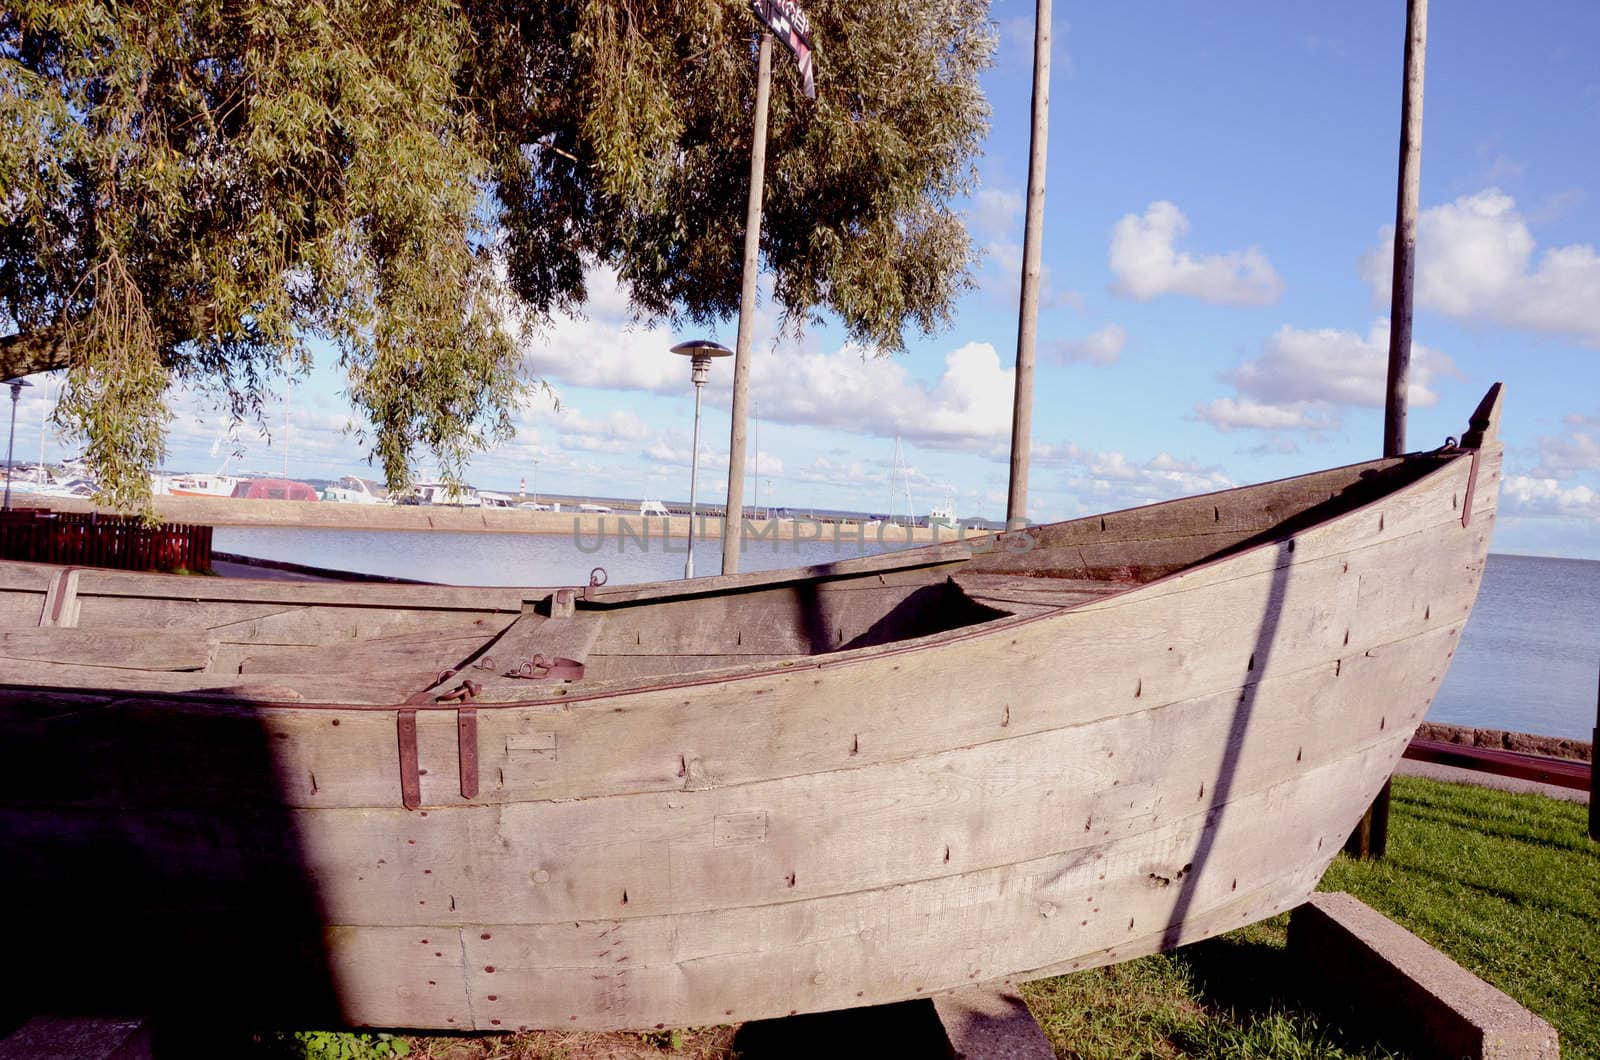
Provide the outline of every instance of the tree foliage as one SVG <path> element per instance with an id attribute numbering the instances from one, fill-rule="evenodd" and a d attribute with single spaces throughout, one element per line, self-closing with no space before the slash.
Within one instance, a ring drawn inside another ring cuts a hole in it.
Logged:
<path id="1" fill-rule="evenodd" d="M 705 322 L 730 315 L 738 303 L 757 27 L 743 0 L 394 0 L 20 0 L 0 9 L 0 323 L 0 377 L 65 366 L 70 372 L 57 420 L 81 434 L 108 498 L 125 506 L 145 499 L 145 474 L 164 455 L 167 387 L 176 379 L 227 396 L 236 416 L 256 411 L 273 376 L 305 368 L 312 338 L 333 345 L 388 481 L 405 482 L 416 450 L 428 448 L 450 475 L 475 451 L 507 435 L 519 397 L 518 326 L 582 304 L 590 267 L 613 267 L 642 317 Z M 804 100 L 793 65 L 779 53 L 771 111 L 763 263 L 792 325 L 832 310 L 857 339 L 897 350 L 904 328 L 937 329 L 966 280 L 973 251 L 950 201 L 967 188 L 988 112 L 976 82 L 994 43 L 981 0 L 912 0 L 892 5 L 812 0 L 819 99 Z"/>

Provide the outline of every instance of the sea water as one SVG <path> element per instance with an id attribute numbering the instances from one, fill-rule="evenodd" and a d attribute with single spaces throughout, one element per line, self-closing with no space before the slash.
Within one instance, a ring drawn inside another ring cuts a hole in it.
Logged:
<path id="1" fill-rule="evenodd" d="M 1600 561 L 1494 554 L 1488 559 L 1479 595 L 1458 649 L 1427 718 L 1434 721 L 1589 740 L 1596 720 L 1596 698 L 1600 691 Z"/>
<path id="2" fill-rule="evenodd" d="M 597 520 L 598 527 L 564 534 L 526 534 L 437 531 L 379 531 L 217 527 L 213 535 L 214 550 L 332 569 L 458 585 L 551 587 L 587 584 L 594 568 L 603 568 L 609 586 L 676 579 L 684 576 L 688 539 L 663 537 L 659 532 L 637 533 L 638 518 L 623 522 L 607 518 Z M 791 537 L 745 537 L 740 570 L 757 571 L 827 563 L 908 546 L 903 529 L 894 526 L 845 531 L 836 525 L 802 521 Z M 696 576 L 721 573 L 721 537 L 696 539 L 693 551 Z"/>
<path id="3" fill-rule="evenodd" d="M 1433 721 L 1587 739 L 1594 725 L 1600 665 L 1600 562 L 1497 554 L 1489 558 L 1476 607 L 1428 716 Z M 606 533 L 543 535 L 452 532 L 346 531 L 275 528 L 216 528 L 213 547 L 222 551 L 330 568 L 452 584 L 550 586 L 586 584 L 594 567 L 605 568 L 608 585 L 675 579 L 684 575 L 686 540 L 630 537 L 609 526 Z M 832 526 L 811 524 L 802 535 L 816 540 L 747 540 L 740 569 L 764 570 L 823 563 L 906 546 L 893 529 L 832 537 Z M 716 574 L 722 565 L 720 539 L 698 540 L 694 549 L 696 574 Z"/>

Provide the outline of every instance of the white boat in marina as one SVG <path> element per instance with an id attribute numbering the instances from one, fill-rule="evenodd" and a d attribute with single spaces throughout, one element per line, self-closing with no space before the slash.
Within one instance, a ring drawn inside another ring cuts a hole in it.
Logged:
<path id="1" fill-rule="evenodd" d="M 165 478 L 158 493 L 174 496 L 188 496 L 222 498 L 232 497 L 237 486 L 246 479 L 236 476 L 221 474 L 188 473 Z"/>
<path id="2" fill-rule="evenodd" d="M 435 480 L 416 483 L 396 498 L 395 504 L 410 504 L 467 507 L 480 507 L 479 492 L 466 484 L 453 484 Z"/>
<path id="3" fill-rule="evenodd" d="M 321 496 L 324 501 L 345 503 L 368 504 L 390 503 L 388 491 L 384 486 L 372 480 L 347 475 L 340 478 L 335 485 L 327 487 Z"/>

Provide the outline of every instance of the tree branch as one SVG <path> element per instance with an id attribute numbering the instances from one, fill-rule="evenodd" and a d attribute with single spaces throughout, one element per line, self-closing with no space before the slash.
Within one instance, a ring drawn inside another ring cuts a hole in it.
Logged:
<path id="1" fill-rule="evenodd" d="M 69 346 L 64 325 L 56 324 L 32 331 L 0 337 L 0 379 L 9 379 L 40 372 L 64 368 L 69 365 Z"/>

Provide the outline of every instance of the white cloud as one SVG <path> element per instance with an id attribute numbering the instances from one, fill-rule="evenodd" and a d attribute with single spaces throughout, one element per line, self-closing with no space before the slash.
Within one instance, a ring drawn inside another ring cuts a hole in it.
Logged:
<path id="1" fill-rule="evenodd" d="M 1120 452 L 1089 450 L 1070 442 L 1058 445 L 1047 443 L 1036 444 L 1031 451 L 1031 463 L 1033 467 L 1061 469 L 1057 487 L 1072 493 L 1081 499 L 1090 500 L 1101 510 L 1214 491 L 1231 487 L 1234 483 L 1220 468 L 1178 458 L 1163 452 L 1144 462 L 1139 462 Z"/>
<path id="2" fill-rule="evenodd" d="M 1244 394 L 1269 403 L 1308 401 L 1379 408 L 1385 404 L 1389 339 L 1389 322 L 1375 321 L 1365 338 L 1353 332 L 1330 329 L 1304 331 L 1285 325 L 1266 342 L 1261 358 L 1241 365 L 1227 377 Z M 1408 396 L 1412 406 L 1436 405 L 1439 395 L 1429 387 L 1436 376 L 1456 374 L 1455 366 L 1447 355 L 1413 342 L 1411 354 Z"/>
<path id="3" fill-rule="evenodd" d="M 1118 362 L 1127 341 L 1126 331 L 1118 325 L 1110 324 L 1091 334 L 1082 338 L 1059 340 L 1046 346 L 1043 355 L 1045 360 L 1063 364 L 1068 363 L 1083 362 L 1109 366 Z"/>
<path id="4" fill-rule="evenodd" d="M 1542 517 L 1574 517 L 1600 520 L 1600 493 L 1586 485 L 1563 487 L 1556 479 L 1530 476 L 1512 476 L 1503 481 L 1502 496 L 1507 515 Z"/>
<path id="5" fill-rule="evenodd" d="M 1293 402 L 1283 405 L 1266 404 L 1246 397 L 1234 398 L 1229 397 L 1196 404 L 1196 418 L 1210 423 L 1220 431 L 1228 433 L 1236 429 L 1252 429 L 1272 431 L 1300 430 L 1313 431 L 1328 430 L 1336 425 L 1336 418 L 1332 412 L 1319 404 L 1310 402 Z"/>
<path id="6" fill-rule="evenodd" d="M 997 351 L 989 343 L 969 343 L 946 355 L 944 372 L 932 385 L 911 377 L 903 359 L 867 356 L 851 345 L 830 354 L 815 353 L 756 358 L 752 384 L 757 394 L 762 418 L 786 423 L 830 427 L 854 433 L 888 437 L 898 434 L 923 445 L 950 446 L 1009 435 L 1015 370 L 1002 367 Z"/>
<path id="7" fill-rule="evenodd" d="M 1127 214 L 1113 228 L 1109 252 L 1113 291 L 1145 302 L 1165 294 L 1183 294 L 1216 304 L 1267 305 L 1279 299 L 1285 283 L 1258 247 L 1225 253 L 1196 256 L 1177 249 L 1177 243 L 1189 230 L 1189 222 L 1180 209 L 1169 201 L 1152 202 L 1143 215 Z"/>
<path id="8" fill-rule="evenodd" d="M 557 316 L 544 331 L 530 337 L 524 345 L 524 366 L 533 376 L 547 380 L 553 387 L 578 386 L 675 394 L 684 392 L 689 386 L 688 360 L 668 352 L 678 340 L 666 327 L 644 327 L 633 322 L 625 293 L 611 270 L 593 269 L 586 277 L 589 293 L 584 317 Z"/>
<path id="9" fill-rule="evenodd" d="M 1240 395 L 1197 404 L 1195 416 L 1225 432 L 1237 429 L 1321 431 L 1338 427 L 1341 407 L 1383 408 L 1385 402 L 1389 337 L 1389 323 L 1378 320 L 1365 336 L 1335 329 L 1301 330 L 1285 325 L 1265 343 L 1261 357 L 1246 362 L 1222 378 L 1235 385 Z M 1438 403 L 1438 394 L 1430 387 L 1438 376 L 1458 374 L 1452 359 L 1440 352 L 1413 342 L 1408 390 L 1409 403 L 1420 408 Z"/>
<path id="10" fill-rule="evenodd" d="M 1459 319 L 1576 338 L 1591 347 L 1600 348 L 1600 256 L 1591 244 L 1575 244 L 1547 249 L 1535 260 L 1536 242 L 1513 198 L 1493 188 L 1423 211 L 1418 223 L 1415 299 L 1418 306 Z M 1380 244 L 1363 257 L 1360 271 L 1379 299 L 1387 301 L 1391 287 L 1393 227 L 1385 226 Z"/>
<path id="11" fill-rule="evenodd" d="M 1587 431 L 1578 431 L 1566 436 L 1542 438 L 1540 444 L 1540 462 L 1533 472 L 1534 476 L 1547 479 L 1564 480 L 1586 471 L 1600 471 L 1600 443 Z"/>
<path id="12" fill-rule="evenodd" d="M 1143 464 L 1131 462 L 1121 452 L 1087 453 L 1082 470 L 1065 476 L 1063 484 L 1080 498 L 1093 501 L 1101 508 L 1134 505 L 1211 492 L 1232 487 L 1233 481 L 1218 468 L 1203 466 L 1193 461 L 1180 461 L 1163 452 Z"/>

